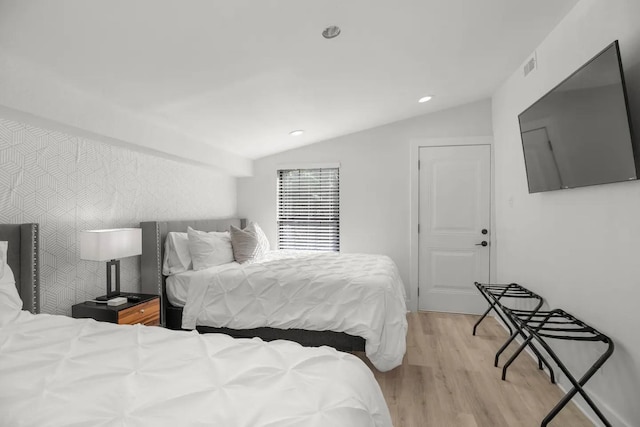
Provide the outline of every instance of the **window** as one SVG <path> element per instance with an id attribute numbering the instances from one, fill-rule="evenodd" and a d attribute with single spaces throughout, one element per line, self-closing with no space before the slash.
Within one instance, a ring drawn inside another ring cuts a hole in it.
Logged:
<path id="1" fill-rule="evenodd" d="M 329 168 L 297 169 L 288 169 L 278 170 L 278 249 L 339 251 L 340 246 L 339 201 L 339 167 Z"/>

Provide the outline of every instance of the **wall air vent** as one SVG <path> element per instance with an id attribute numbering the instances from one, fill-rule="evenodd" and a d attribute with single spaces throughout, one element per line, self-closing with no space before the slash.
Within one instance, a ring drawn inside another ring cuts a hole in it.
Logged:
<path id="1" fill-rule="evenodd" d="M 537 61 L 536 54 L 534 51 L 534 53 L 526 63 L 525 62 L 524 69 L 524 75 L 525 77 L 537 67 Z"/>

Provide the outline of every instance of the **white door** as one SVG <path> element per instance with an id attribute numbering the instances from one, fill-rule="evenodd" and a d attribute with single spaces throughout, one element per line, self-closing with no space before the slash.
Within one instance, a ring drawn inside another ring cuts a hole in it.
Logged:
<path id="1" fill-rule="evenodd" d="M 475 281 L 487 283 L 489 279 L 490 255 L 490 146 L 485 145 L 421 147 L 419 153 L 420 164 L 419 175 L 419 305 L 420 310 L 466 313 L 482 313 L 487 306 L 474 286 Z"/>

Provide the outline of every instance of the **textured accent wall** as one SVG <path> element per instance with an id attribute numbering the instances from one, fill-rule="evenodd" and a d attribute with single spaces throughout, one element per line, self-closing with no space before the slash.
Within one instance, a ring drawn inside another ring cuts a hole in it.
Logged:
<path id="1" fill-rule="evenodd" d="M 80 260 L 78 230 L 123 227 L 138 227 L 140 221 L 155 220 L 208 218 L 231 216 L 236 212 L 236 187 L 235 178 L 213 170 L 70 135 L 0 118 L 0 223 L 37 222 L 41 228 L 41 297 L 43 313 L 70 314 L 71 305 L 105 293 L 106 263 Z M 139 289 L 140 276 L 139 257 L 131 257 L 121 260 L 121 285 L 124 290 L 134 291 Z"/>

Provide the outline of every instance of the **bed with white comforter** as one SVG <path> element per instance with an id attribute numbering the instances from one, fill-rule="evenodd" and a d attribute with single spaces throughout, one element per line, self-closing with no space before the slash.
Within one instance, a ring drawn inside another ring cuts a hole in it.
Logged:
<path id="1" fill-rule="evenodd" d="M 197 271 L 191 270 L 167 277 L 167 295 L 172 305 L 184 307 L 181 327 L 189 330 L 199 326 L 222 327 L 234 329 L 247 329 L 263 327 L 343 332 L 364 338 L 366 355 L 379 371 L 387 371 L 401 364 L 405 353 L 407 328 L 405 290 L 396 265 L 389 257 L 382 255 L 359 254 L 317 253 L 312 255 L 283 251 L 273 251 L 261 261 L 249 264 L 232 263 Z"/>
<path id="2" fill-rule="evenodd" d="M 36 315 L 24 311 L 14 314 L 0 313 L 0 426 L 54 427 L 59 426 L 223 426 L 227 427 L 322 426 L 391 426 L 390 416 L 381 392 L 370 370 L 356 357 L 327 347 L 305 348 L 295 343 L 284 341 L 266 343 L 258 339 L 234 339 L 224 335 L 173 331 L 157 327 L 120 325 L 42 314 Z"/>

